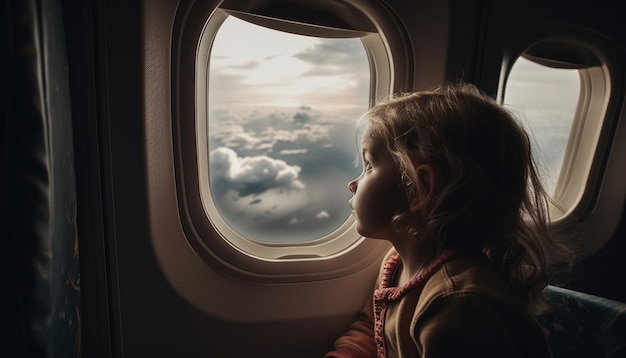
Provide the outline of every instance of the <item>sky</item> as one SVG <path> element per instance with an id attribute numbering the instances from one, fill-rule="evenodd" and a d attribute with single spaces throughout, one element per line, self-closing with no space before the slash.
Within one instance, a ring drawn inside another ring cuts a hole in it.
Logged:
<path id="1" fill-rule="evenodd" d="M 577 70 L 572 70 L 549 68 L 521 58 L 515 63 L 508 79 L 504 102 L 517 116 L 525 125 L 526 129 L 534 140 L 533 145 L 534 154 L 545 180 L 545 185 L 549 193 L 553 193 L 563 160 L 564 152 L 569 136 L 580 91 L 580 78 Z"/>
<path id="2" fill-rule="evenodd" d="M 247 23 L 230 16 L 224 23 L 219 30 L 212 48 L 210 66 L 212 87 L 209 95 L 213 104 L 225 105 L 297 106 L 308 103 L 334 106 L 362 106 L 368 104 L 369 86 L 369 66 L 362 43 L 357 39 L 336 39 L 323 41 L 317 38 L 288 34 Z"/>
<path id="3" fill-rule="evenodd" d="M 350 196 L 346 183 L 358 175 L 355 122 L 367 109 L 369 101 L 369 66 L 364 47 L 359 39 L 322 39 L 288 34 L 266 29 L 229 17 L 218 32 L 210 54 L 209 93 L 209 156 L 211 189 L 216 206 L 229 225 L 248 237 L 262 241 L 281 242 L 308 241 L 328 234 L 344 223 L 351 211 L 347 203 Z"/>
<path id="4" fill-rule="evenodd" d="M 313 240 L 329 233 L 341 225 L 350 214 L 348 182 L 360 173 L 354 123 L 366 111 L 369 100 L 369 66 L 363 45 L 358 39 L 323 39 L 288 34 L 266 29 L 229 17 L 218 32 L 210 54 L 209 95 L 209 147 L 210 183 L 215 204 L 226 221 L 234 229 L 254 240 L 277 242 L 292 242 Z M 536 148 L 540 161 L 553 182 L 559 166 L 571 123 L 572 104 L 578 97 L 578 75 L 574 72 L 554 71 L 521 59 L 516 64 L 508 82 L 505 102 L 524 122 L 537 139 Z"/>

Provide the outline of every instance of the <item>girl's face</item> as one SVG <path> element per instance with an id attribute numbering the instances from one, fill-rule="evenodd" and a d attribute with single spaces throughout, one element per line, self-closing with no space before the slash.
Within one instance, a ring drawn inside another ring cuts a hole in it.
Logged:
<path id="1" fill-rule="evenodd" d="M 371 134 L 369 129 L 365 132 L 362 144 L 363 171 L 360 176 L 350 182 L 348 186 L 353 195 L 349 202 L 356 220 L 356 227 L 359 234 L 365 237 L 392 240 L 395 234 L 391 226 L 391 219 L 397 213 L 408 209 L 408 201 L 401 183 L 401 176 L 398 166 L 388 151 L 382 138 Z"/>

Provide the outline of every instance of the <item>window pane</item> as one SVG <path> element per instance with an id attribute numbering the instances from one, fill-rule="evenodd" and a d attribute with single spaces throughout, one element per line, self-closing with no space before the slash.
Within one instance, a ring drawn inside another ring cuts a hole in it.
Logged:
<path id="1" fill-rule="evenodd" d="M 289 34 L 257 26 L 229 16 L 218 31 L 210 54 L 208 113 L 210 186 L 215 205 L 224 219 L 232 228 L 251 239 L 259 241 L 286 243 L 310 241 L 327 235 L 343 224 L 349 215 L 347 182 L 358 174 L 359 169 L 355 167 L 356 143 L 354 124 L 359 115 L 366 111 L 369 102 L 370 72 L 366 51 L 360 39 L 325 39 Z"/>
<path id="2" fill-rule="evenodd" d="M 533 155 L 539 166 L 545 178 L 545 186 L 549 193 L 553 194 L 562 165 L 565 152 L 576 110 L 580 91 L 580 78 L 577 69 L 560 69 L 543 66 L 522 58 L 518 58 L 510 73 L 507 83 L 504 102 L 524 123 L 533 140 Z"/>

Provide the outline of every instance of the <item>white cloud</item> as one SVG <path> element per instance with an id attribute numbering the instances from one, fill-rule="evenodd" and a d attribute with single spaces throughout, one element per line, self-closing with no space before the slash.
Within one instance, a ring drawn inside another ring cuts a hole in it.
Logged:
<path id="1" fill-rule="evenodd" d="M 353 107 L 331 108 L 321 107 L 316 104 L 301 103 L 297 106 L 288 107 L 228 105 L 220 111 L 213 107 L 208 119 L 208 130 L 211 155 L 209 159 L 212 197 L 221 214 L 231 226 L 249 237 L 270 242 L 290 242 L 311 240 L 325 235 L 340 225 L 351 212 L 347 203 L 350 196 L 345 184 L 357 175 L 353 162 L 357 155 L 355 143 L 354 122 L 363 111 Z"/>
<path id="2" fill-rule="evenodd" d="M 299 217 L 293 217 L 293 218 L 289 220 L 288 225 L 296 225 L 305 222 L 306 220 L 298 218 Z"/>
<path id="3" fill-rule="evenodd" d="M 281 150 L 280 149 L 279 154 L 284 155 L 288 155 L 303 154 L 308 152 L 308 150 L 306 149 L 284 149 L 286 150 Z"/>
<path id="4" fill-rule="evenodd" d="M 304 140 L 310 143 L 328 140 L 329 138 L 329 132 L 332 127 L 331 125 L 319 125 L 307 124 L 304 128 L 286 130 L 280 129 L 269 128 L 260 134 L 264 137 L 272 141 L 295 142 L 300 140 Z"/>
<path id="5" fill-rule="evenodd" d="M 211 149 L 223 146 L 234 149 L 240 155 L 268 155 L 276 150 L 284 155 L 303 154 L 309 151 L 312 144 L 323 147 L 329 147 L 332 136 L 340 122 L 336 117 L 344 119 L 344 124 L 354 119 L 355 115 L 350 116 L 342 112 L 336 116 L 326 114 L 322 112 L 309 109 L 297 108 L 243 108 L 234 106 L 228 110 L 210 112 L 209 121 L 209 130 Z"/>
<path id="6" fill-rule="evenodd" d="M 330 216 L 327 211 L 322 211 L 315 215 L 318 220 L 324 220 L 329 218 Z"/>
<path id="7" fill-rule="evenodd" d="M 288 165 L 285 161 L 271 158 L 267 156 L 239 157 L 235 151 L 226 147 L 220 147 L 210 152 L 210 161 L 211 177 L 215 182 L 216 186 L 222 185 L 235 190 L 242 196 L 254 193 L 261 193 L 273 188 L 282 188 L 292 190 L 300 190 L 306 186 L 299 179 L 300 167 L 295 165 Z"/>
<path id="8" fill-rule="evenodd" d="M 368 58 L 363 44 L 357 39 L 323 39 L 292 34 L 261 27 L 230 17 L 221 26 L 211 49 L 211 56 L 209 96 L 212 105 L 243 104 L 297 106 L 305 101 L 316 106 L 325 104 L 366 106 L 369 101 L 370 73 Z"/>
<path id="9" fill-rule="evenodd" d="M 240 133 L 235 133 L 223 139 L 223 143 L 229 147 L 237 147 L 247 149 L 251 149 L 261 141 L 260 139 L 254 137 L 247 133 L 239 132 Z"/>

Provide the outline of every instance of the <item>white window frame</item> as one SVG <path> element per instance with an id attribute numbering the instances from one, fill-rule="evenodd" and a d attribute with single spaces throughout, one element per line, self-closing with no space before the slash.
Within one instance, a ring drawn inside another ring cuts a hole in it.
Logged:
<path id="1" fill-rule="evenodd" d="M 258 282 L 299 282 L 328 279 L 356 273 L 376 262 L 390 248 L 386 241 L 363 239 L 356 231 L 353 217 L 348 217 L 345 223 L 329 235 L 309 242 L 289 244 L 260 242 L 247 239 L 228 226 L 219 213 L 211 197 L 209 182 L 207 119 L 208 72 L 210 57 L 210 47 L 219 28 L 228 15 L 227 11 L 217 8 L 200 24 L 203 14 L 190 11 L 187 20 L 190 24 L 181 32 L 178 60 L 173 62 L 175 75 L 173 79 L 174 115 L 174 142 L 177 149 L 177 184 L 181 221 L 187 240 L 196 253 L 209 265 L 224 274 Z M 410 76 L 405 76 L 399 81 L 395 81 L 395 70 L 407 68 L 411 58 L 410 50 L 404 47 L 405 34 L 399 32 L 379 5 L 356 1 L 352 5 L 362 11 L 375 26 L 378 32 L 361 37 L 370 63 L 371 76 L 370 103 L 374 103 L 377 98 L 383 98 L 392 93 L 406 91 L 410 86 Z M 390 31 L 394 40 L 391 44 L 384 35 Z M 188 51 L 195 40 L 194 52 Z M 193 61 L 192 71 L 187 70 Z M 191 134 L 194 142 L 188 140 Z M 188 91 L 193 87 L 193 94 Z"/>
<path id="2" fill-rule="evenodd" d="M 506 53 L 502 66 L 498 98 L 503 100 L 507 79 L 516 59 L 535 46 L 547 43 L 559 43 L 573 45 L 587 51 L 597 59 L 598 63 L 591 67 L 579 69 L 580 83 L 580 94 L 563 160 L 550 206 L 551 224 L 556 227 L 567 227 L 572 223 L 585 222 L 585 227 L 581 228 L 579 237 L 573 237 L 570 244 L 579 257 L 585 257 L 599 250 L 610 238 L 610 233 L 616 229 L 618 213 L 605 206 L 611 201 L 607 199 L 606 187 L 603 188 L 604 172 L 607 168 L 607 163 L 603 160 L 613 144 L 614 127 L 618 120 L 618 109 L 616 104 L 619 100 L 620 89 L 612 85 L 615 74 L 620 72 L 621 66 L 607 49 L 613 47 L 603 39 L 592 34 L 568 28 L 548 27 L 530 32 L 527 38 L 523 39 L 526 45 L 521 47 L 519 42 L 511 47 L 518 50 Z M 591 240 L 582 240 L 586 228 L 602 234 Z"/>

